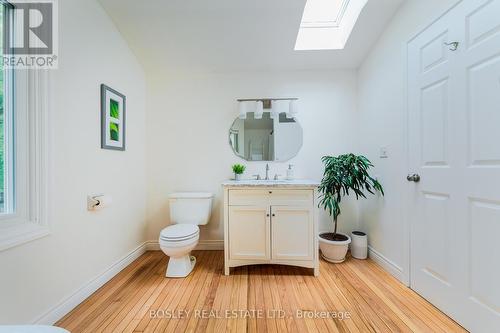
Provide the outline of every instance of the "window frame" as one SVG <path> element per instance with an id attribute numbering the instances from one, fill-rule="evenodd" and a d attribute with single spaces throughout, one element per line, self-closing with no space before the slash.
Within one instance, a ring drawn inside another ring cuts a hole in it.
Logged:
<path id="1" fill-rule="evenodd" d="M 9 192 L 4 199 L 9 205 L 9 211 L 0 215 L 0 251 L 49 235 L 50 231 L 48 223 L 48 161 L 49 127 L 48 114 L 50 97 L 51 77 L 49 70 L 10 69 L 5 71 L 8 78 L 5 82 L 4 90 L 9 92 L 5 95 L 4 125 L 7 130 L 4 141 L 8 141 L 5 167 L 8 171 L 7 188 Z M 13 5 L 5 1 L 0 0 L 1 5 L 14 9 Z M 15 25 L 11 17 L 11 24 Z M 11 11 L 8 15 L 13 15 Z"/>

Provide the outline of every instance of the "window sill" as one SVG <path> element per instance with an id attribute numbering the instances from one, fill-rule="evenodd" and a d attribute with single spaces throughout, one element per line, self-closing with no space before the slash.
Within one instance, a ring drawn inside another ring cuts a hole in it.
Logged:
<path id="1" fill-rule="evenodd" d="M 33 223 L 23 223 L 21 224 L 15 225 L 4 229 L 0 228 L 1 232 L 0 241 L 0 252 L 16 246 L 50 235 L 50 229 L 46 226 L 41 226 L 37 224 Z"/>

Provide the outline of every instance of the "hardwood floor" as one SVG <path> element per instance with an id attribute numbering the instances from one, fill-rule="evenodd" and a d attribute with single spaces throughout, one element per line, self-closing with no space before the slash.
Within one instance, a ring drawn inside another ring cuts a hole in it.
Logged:
<path id="1" fill-rule="evenodd" d="M 311 270 L 284 266 L 252 266 L 233 269 L 230 276 L 223 276 L 223 251 L 195 251 L 198 260 L 194 272 L 185 279 L 171 279 L 163 277 L 168 258 L 160 251 L 146 253 L 125 269 L 56 324 L 73 332 L 288 332 L 467 332 L 418 295 L 400 283 L 373 262 L 350 259 L 342 264 L 330 264 L 322 260 L 319 278 L 313 278 Z"/>

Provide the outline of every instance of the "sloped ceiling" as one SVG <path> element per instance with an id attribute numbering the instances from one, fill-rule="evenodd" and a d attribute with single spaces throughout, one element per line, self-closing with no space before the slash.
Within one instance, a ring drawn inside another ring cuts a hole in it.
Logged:
<path id="1" fill-rule="evenodd" d="M 303 51 L 293 51 L 305 3 L 304 0 L 144 0 L 99 0 L 147 71 L 214 71 L 218 72 L 237 71 L 324 69 L 357 68 L 381 34 L 384 28 L 404 0 L 370 0 L 362 12 L 345 49 L 341 50 Z"/>

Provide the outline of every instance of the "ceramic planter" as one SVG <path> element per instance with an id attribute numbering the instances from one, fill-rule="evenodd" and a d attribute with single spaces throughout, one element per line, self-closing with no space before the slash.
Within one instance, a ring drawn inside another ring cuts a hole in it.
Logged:
<path id="1" fill-rule="evenodd" d="M 236 181 L 240 181 L 241 180 L 241 176 L 243 175 L 239 174 L 235 174 L 235 179 Z"/>
<path id="2" fill-rule="evenodd" d="M 344 234 L 338 234 L 345 236 L 347 239 L 343 241 L 331 240 L 326 239 L 321 236 L 328 233 L 323 233 L 319 235 L 319 244 L 322 255 L 323 258 L 328 261 L 334 263 L 341 263 L 345 260 L 349 245 L 351 242 L 351 238 Z"/>

